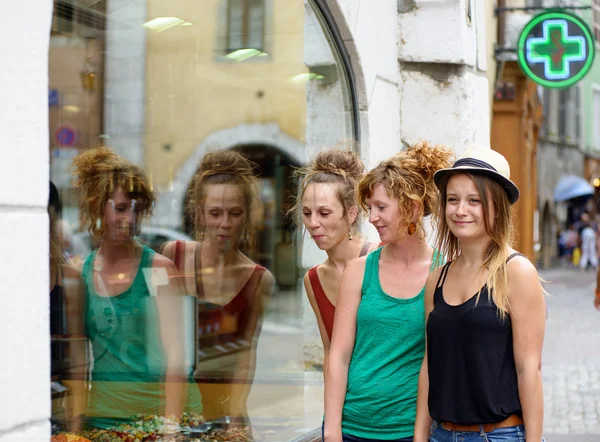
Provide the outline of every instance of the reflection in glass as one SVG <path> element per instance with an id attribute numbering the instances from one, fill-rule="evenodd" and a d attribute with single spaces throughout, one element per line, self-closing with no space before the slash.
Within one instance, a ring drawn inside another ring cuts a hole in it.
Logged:
<path id="1" fill-rule="evenodd" d="M 195 364 L 194 377 L 200 386 L 204 404 L 204 417 L 226 427 L 228 423 L 248 425 L 247 399 L 254 375 L 256 363 L 256 347 L 262 319 L 273 291 L 273 277 L 268 270 L 252 261 L 244 251 L 251 251 L 258 222 L 262 213 L 257 191 L 257 180 L 251 163 L 237 151 L 223 151 L 207 154 L 203 159 L 193 179 L 189 193 L 186 213 L 194 226 L 198 242 L 169 242 L 163 251 L 177 266 L 183 278 L 187 294 L 195 299 L 191 307 L 196 309 L 195 320 Z"/>
<path id="2" fill-rule="evenodd" d="M 294 221 L 284 216 L 293 205 L 299 188 L 292 172 L 325 147 L 353 136 L 355 116 L 346 71 L 323 19 L 313 1 L 219 0 L 174 3 L 162 0 L 90 1 L 55 0 L 49 52 L 49 138 L 52 178 L 64 202 L 59 234 L 68 261 L 82 271 L 86 259 L 105 242 L 105 238 L 78 229 L 80 188 L 74 186 L 71 164 L 75 156 L 104 145 L 144 170 L 148 186 L 161 197 L 155 200 L 152 217 L 133 217 L 130 227 L 132 249 L 139 252 L 144 244 L 159 254 L 165 243 L 182 243 L 186 263 L 198 243 L 203 254 L 168 283 L 181 288 L 179 319 L 168 333 L 179 335 L 179 355 L 196 379 L 187 388 L 198 393 L 196 406 L 188 399 L 187 412 L 204 414 L 214 427 L 196 416 L 195 426 L 209 438 L 220 428 L 252 420 L 251 438 L 287 440 L 319 427 L 322 418 L 323 376 L 308 352 L 322 352 L 317 324 L 299 279 L 308 269 L 326 258 L 313 241 L 296 241 Z M 257 203 L 248 242 L 242 228 L 238 250 L 249 259 L 245 276 L 249 281 L 252 263 L 266 268 L 260 282 L 272 274 L 274 291 L 267 306 L 262 300 L 263 313 L 241 320 L 240 312 L 252 311 L 258 303 L 245 304 L 232 313 L 226 305 L 241 291 L 242 274 L 206 274 L 205 269 L 220 268 L 205 248 L 211 234 L 208 221 L 202 239 L 196 218 L 202 213 L 188 208 L 190 190 L 194 189 L 199 164 L 213 148 L 239 152 L 251 161 Z M 77 354 L 84 358 L 78 366 L 81 391 L 88 391 L 84 380 L 99 375 L 85 333 L 83 317 L 70 313 L 85 311 L 68 299 L 85 300 L 85 296 L 67 296 L 67 306 L 56 304 L 57 310 L 66 309 L 69 361 Z M 53 403 L 53 417 L 86 413 L 88 396 L 74 393 L 72 370 L 52 377 L 67 389 Z M 163 331 L 158 297 L 154 297 L 159 324 L 139 326 L 149 336 Z M 152 411 L 123 396 L 121 405 L 134 414 Z M 202 270 L 203 300 L 197 293 L 194 267 Z M 81 287 L 77 271 L 65 286 Z M 73 352 L 74 336 L 81 336 L 81 351 Z M 145 280 L 150 293 L 161 280 Z M 127 354 L 139 354 L 140 345 L 128 346 Z M 135 281 L 135 269 L 128 263 L 128 272 L 122 272 Z M 162 335 L 158 345 L 166 352 Z M 119 263 L 138 258 L 135 254 Z M 91 268 L 102 260 L 94 259 Z M 95 349 L 101 344 L 97 335 Z M 79 403 L 71 406 L 73 396 Z"/>
<path id="3" fill-rule="evenodd" d="M 202 411 L 198 389 L 188 387 L 186 380 L 190 373 L 184 358 L 182 320 L 182 297 L 177 283 L 173 281 L 174 267 L 171 262 L 151 249 L 138 243 L 134 237 L 142 220 L 150 215 L 156 197 L 143 170 L 105 147 L 88 151 L 75 158 L 73 164 L 77 188 L 80 192 L 80 227 L 99 240 L 100 246 L 84 262 L 82 272 L 85 288 L 85 308 L 81 313 L 86 335 L 90 339 L 92 354 L 91 385 L 85 413 L 88 427 L 107 429 L 131 422 L 131 418 L 137 414 L 176 417 L 182 416 L 187 398 L 189 408 L 196 413 Z"/>

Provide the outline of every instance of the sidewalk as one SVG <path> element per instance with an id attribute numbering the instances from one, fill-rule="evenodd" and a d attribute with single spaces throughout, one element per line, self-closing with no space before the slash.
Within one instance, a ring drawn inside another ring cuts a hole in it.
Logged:
<path id="1" fill-rule="evenodd" d="M 544 385 L 545 407 L 545 437 L 548 442 L 600 442 L 600 313 L 592 306 L 596 281 L 596 273 L 592 271 L 584 272 L 577 269 L 556 268 L 539 272 L 544 280 L 548 281 L 544 285 L 549 294 L 547 298 L 548 315 L 544 348 L 542 370 Z"/>

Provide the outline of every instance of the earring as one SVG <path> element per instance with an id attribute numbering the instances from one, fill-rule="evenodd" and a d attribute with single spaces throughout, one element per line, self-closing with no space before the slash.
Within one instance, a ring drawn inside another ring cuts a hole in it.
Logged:
<path id="1" fill-rule="evenodd" d="M 411 222 L 408 227 L 407 232 L 411 236 L 415 234 L 416 230 L 416 224 L 415 222 Z"/>
<path id="2" fill-rule="evenodd" d="M 244 230 L 244 242 L 247 244 L 251 243 L 250 242 L 250 238 L 248 226 L 246 223 Z"/>
<path id="3" fill-rule="evenodd" d="M 348 235 L 348 240 L 351 241 L 352 241 L 353 237 L 352 232 L 353 231 L 349 230 Z"/>
<path id="4" fill-rule="evenodd" d="M 206 227 L 202 226 L 199 232 L 199 238 L 200 242 L 204 241 L 205 237 L 205 228 Z"/>

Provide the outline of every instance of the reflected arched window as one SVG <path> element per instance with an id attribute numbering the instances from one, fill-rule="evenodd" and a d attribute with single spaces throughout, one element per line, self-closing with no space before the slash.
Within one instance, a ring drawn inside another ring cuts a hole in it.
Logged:
<path id="1" fill-rule="evenodd" d="M 263 50 L 265 7 L 265 0 L 227 0 L 227 36 L 228 42 L 227 47 L 229 52 L 232 52 L 243 49 L 254 49 L 259 51 Z"/>

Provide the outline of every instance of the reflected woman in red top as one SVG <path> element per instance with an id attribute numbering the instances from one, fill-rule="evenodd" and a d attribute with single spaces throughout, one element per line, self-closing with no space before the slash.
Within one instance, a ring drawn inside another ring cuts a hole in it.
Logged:
<path id="1" fill-rule="evenodd" d="M 197 241 L 174 241 L 166 244 L 163 253 L 172 259 L 179 271 L 190 302 L 189 311 L 195 312 L 193 324 L 194 377 L 202 392 L 204 417 L 225 426 L 249 425 L 247 402 L 256 367 L 256 349 L 262 320 L 272 293 L 274 280 L 269 270 L 255 263 L 244 252 L 251 249 L 257 222 L 261 215 L 253 164 L 239 152 L 229 150 L 205 154 L 190 186 L 185 214 L 194 222 Z"/>
<path id="2" fill-rule="evenodd" d="M 304 168 L 300 170 L 301 188 L 296 207 L 301 213 L 304 227 L 319 249 L 327 252 L 327 259 L 322 263 L 310 269 L 304 277 L 304 283 L 308 298 L 315 313 L 324 347 L 324 373 L 327 365 L 327 358 L 331 339 L 337 294 L 341 278 L 346 266 L 350 261 L 368 253 L 376 248 L 377 244 L 372 244 L 357 235 L 358 207 L 356 201 L 355 186 L 364 173 L 364 165 L 357 154 L 351 151 L 336 149 L 331 149 L 320 153 Z"/>

